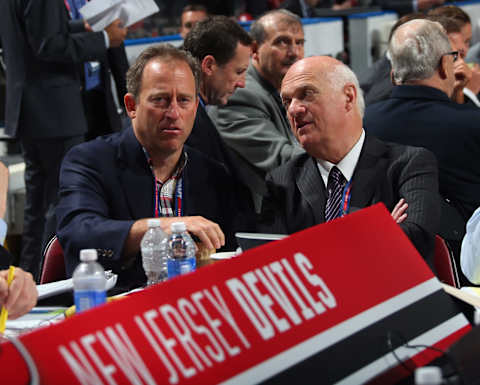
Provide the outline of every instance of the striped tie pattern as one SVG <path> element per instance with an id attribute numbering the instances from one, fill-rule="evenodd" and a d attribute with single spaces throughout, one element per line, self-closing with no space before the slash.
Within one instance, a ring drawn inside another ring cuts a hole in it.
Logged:
<path id="1" fill-rule="evenodd" d="M 338 168 L 335 165 L 331 170 L 329 174 L 327 186 L 327 191 L 328 195 L 326 204 L 325 209 L 325 221 L 327 222 L 338 217 L 340 209 L 342 198 L 343 190 L 346 183 L 346 179 Z"/>

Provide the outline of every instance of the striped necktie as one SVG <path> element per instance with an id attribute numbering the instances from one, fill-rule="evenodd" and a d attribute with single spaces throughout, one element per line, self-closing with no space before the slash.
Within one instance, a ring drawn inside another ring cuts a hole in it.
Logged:
<path id="1" fill-rule="evenodd" d="M 335 165 L 331 170 L 329 174 L 327 186 L 327 192 L 328 196 L 325 208 L 325 221 L 327 222 L 340 216 L 340 208 L 342 201 L 342 196 L 344 187 L 346 183 L 346 179 L 338 168 Z"/>

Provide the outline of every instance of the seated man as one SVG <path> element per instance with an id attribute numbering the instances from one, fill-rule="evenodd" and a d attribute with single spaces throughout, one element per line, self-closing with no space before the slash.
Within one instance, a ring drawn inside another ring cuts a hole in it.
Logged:
<path id="1" fill-rule="evenodd" d="M 217 249 L 223 246 L 230 250 L 235 249 L 234 232 L 242 229 L 243 212 L 238 213 L 231 178 L 221 165 L 190 148 L 183 146 L 192 128 L 198 103 L 198 65 L 191 55 L 166 44 L 149 47 L 138 57 L 127 73 L 127 93 L 124 100 L 133 128 L 80 145 L 68 153 L 62 165 L 60 176 L 60 200 L 57 210 L 58 225 L 57 234 L 65 253 L 67 274 L 71 275 L 79 260 L 79 250 L 86 248 L 97 248 L 102 266 L 119 274 L 118 287 L 126 288 L 145 283 L 145 278 L 139 253 L 141 240 L 147 229 L 147 217 L 162 217 L 162 229 L 169 232 L 170 224 L 182 216 L 188 230 L 196 236 L 207 249 Z"/>
<path id="2" fill-rule="evenodd" d="M 282 83 L 281 94 L 294 134 L 307 153 L 298 156 L 274 171 L 267 177 L 268 195 L 263 204 L 263 230 L 282 233 L 292 233 L 382 201 L 397 221 L 418 250 L 428 261 L 433 249 L 434 237 L 439 219 L 438 205 L 439 201 L 436 162 L 434 156 L 427 150 L 382 142 L 371 136 L 366 136 L 362 126 L 364 103 L 356 77 L 347 66 L 330 57 L 310 57 L 295 63 L 286 74 Z M 399 216 L 397 204 L 402 198 L 408 203 L 407 218 Z M 372 233 L 380 237 L 381 229 L 372 229 Z"/>
<path id="3" fill-rule="evenodd" d="M 464 275 L 474 284 L 480 284 L 480 208 L 478 208 L 467 222 L 465 235 L 462 242 L 460 258 L 461 269 Z"/>
<path id="4" fill-rule="evenodd" d="M 478 127 L 480 112 L 478 108 L 467 104 L 458 104 L 450 100 L 458 84 L 455 74 L 455 64 L 459 59 L 459 52 L 453 47 L 444 29 L 439 23 L 427 20 L 412 20 L 399 27 L 393 35 L 389 47 L 392 63 L 392 75 L 396 84 L 392 92 L 391 98 L 368 106 L 366 110 L 364 122 L 367 132 L 383 140 L 414 146 L 425 147 L 434 153 L 438 161 L 440 194 L 458 211 L 465 222 L 480 205 L 480 177 L 477 162 L 480 157 L 480 131 Z"/>
<path id="5" fill-rule="evenodd" d="M 9 287 L 7 282 L 8 274 L 8 267 L 13 259 L 9 252 L 2 246 L 4 242 L 7 230 L 7 225 L 3 219 L 5 215 L 7 200 L 8 183 L 9 175 L 8 168 L 0 161 L 0 270 L 0 299 L 0 307 L 5 306 L 8 311 L 8 318 L 13 319 L 17 318 L 26 313 L 36 304 L 38 295 L 35 282 L 32 275 L 18 267 L 15 269 L 14 278 Z"/>

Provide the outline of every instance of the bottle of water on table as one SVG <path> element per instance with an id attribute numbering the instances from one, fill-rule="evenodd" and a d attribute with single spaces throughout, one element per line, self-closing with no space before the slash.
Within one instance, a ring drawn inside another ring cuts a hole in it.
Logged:
<path id="1" fill-rule="evenodd" d="M 149 219 L 147 223 L 148 225 L 148 229 L 141 241 L 141 247 L 142 263 L 147 279 L 147 285 L 152 285 L 167 279 L 167 265 L 166 256 L 162 249 L 165 245 L 164 241 L 167 237 L 161 228 L 161 220 L 157 218 L 158 219 Z"/>
<path id="2" fill-rule="evenodd" d="M 106 281 L 105 272 L 102 266 L 97 261 L 97 249 L 84 249 L 80 251 L 80 259 L 81 263 L 76 267 L 73 274 L 74 298 L 76 312 L 81 312 L 102 304 L 106 302 Z"/>
<path id="3" fill-rule="evenodd" d="M 168 278 L 194 271 L 196 267 L 196 263 L 195 252 L 196 250 L 194 242 L 186 230 L 186 226 L 184 222 L 174 222 L 171 226 L 171 233 L 166 242 L 167 246 L 165 249 L 168 257 L 167 261 L 168 273 Z"/>

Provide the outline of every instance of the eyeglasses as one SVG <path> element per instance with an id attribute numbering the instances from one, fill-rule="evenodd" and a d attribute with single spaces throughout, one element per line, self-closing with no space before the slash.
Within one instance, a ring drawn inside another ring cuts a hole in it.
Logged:
<path id="1" fill-rule="evenodd" d="M 453 57 L 453 62 L 457 61 L 457 60 L 459 56 L 459 51 L 451 51 L 453 52 L 449 52 L 442 55 L 443 56 L 448 55 L 452 55 Z"/>

